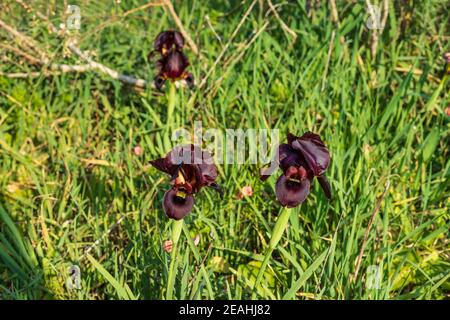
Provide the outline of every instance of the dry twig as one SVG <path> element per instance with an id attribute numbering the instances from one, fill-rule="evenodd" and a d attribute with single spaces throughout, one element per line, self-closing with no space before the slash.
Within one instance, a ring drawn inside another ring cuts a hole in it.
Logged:
<path id="1" fill-rule="evenodd" d="M 227 63 L 224 66 L 225 70 L 229 65 L 232 65 L 241 60 L 245 53 L 251 46 L 265 29 L 266 29 L 269 24 L 270 23 L 266 21 L 266 22 L 254 35 L 245 47 L 241 49 L 237 56 L 232 59 Z M 220 77 L 214 84 L 214 87 L 209 90 L 207 90 L 212 92 L 210 96 L 210 97 L 214 97 L 216 95 L 217 91 L 217 90 L 224 79 L 225 79 L 226 73 Z"/>
<path id="2" fill-rule="evenodd" d="M 52 63 L 45 53 L 40 51 L 35 41 L 24 35 L 13 27 L 0 20 L 0 27 L 6 30 L 13 37 L 14 41 L 21 45 L 25 43 L 27 48 L 35 52 L 39 52 L 41 59 L 37 58 L 17 48 L 4 44 L 0 44 L 0 46 L 25 58 L 34 64 L 43 65 L 42 71 L 36 72 L 8 73 L 0 72 L 0 75 L 10 78 L 35 78 L 43 75 L 45 76 L 58 75 L 63 73 L 76 72 L 85 72 L 93 69 L 90 65 L 72 65 Z M 48 72 L 53 71 L 55 72 Z"/>
<path id="3" fill-rule="evenodd" d="M 73 72 L 80 73 L 92 70 L 92 67 L 89 65 L 77 65 L 55 64 L 51 64 L 50 67 L 51 73 L 46 69 L 42 69 L 41 71 L 35 72 L 31 72 L 25 73 L 27 72 L 17 73 L 6 73 L 0 72 L 0 76 L 2 76 L 13 79 L 28 78 L 37 78 L 41 76 L 51 76 L 60 75 L 65 73 L 69 73 Z"/>
<path id="4" fill-rule="evenodd" d="M 295 42 L 297 38 L 297 34 L 291 29 L 286 25 L 286 24 L 281 18 L 273 4 L 271 0 L 267 0 L 269 6 L 271 10 L 279 22 L 282 28 L 293 37 L 293 41 Z"/>
<path id="5" fill-rule="evenodd" d="M 145 80 L 131 76 L 122 74 L 104 65 L 93 60 L 72 42 L 67 46 L 72 52 L 87 62 L 87 65 L 79 65 L 71 66 L 63 64 L 50 64 L 50 70 L 59 71 L 51 74 L 44 70 L 41 72 L 2 74 L 5 76 L 12 78 L 37 77 L 43 74 L 49 76 L 69 72 L 84 72 L 94 70 L 96 70 L 106 74 L 112 78 L 142 89 L 150 84 Z M 0 21 L 0 27 L 3 28 L 13 36 L 16 42 L 25 43 L 28 48 L 40 54 L 41 58 L 40 61 L 43 65 L 51 63 L 50 61 L 42 51 L 38 49 L 38 47 L 35 41 L 25 36 L 18 31 L 1 20 Z M 36 15 L 47 23 L 51 31 L 59 35 L 58 29 L 48 18 L 48 17 L 38 11 L 34 11 Z M 26 7 L 28 11 L 33 9 L 20 0 L 15 0 L 20 4 Z M 154 87 L 152 82 L 152 87 Z"/>
<path id="6" fill-rule="evenodd" d="M 175 22 L 180 32 L 183 36 L 191 49 L 194 53 L 194 54 L 199 55 L 200 53 L 197 46 L 188 33 L 184 27 L 184 26 L 177 14 L 170 0 L 164 0 L 164 3 Z"/>
<path id="7" fill-rule="evenodd" d="M 383 15 L 380 24 L 377 28 L 373 28 L 371 31 L 371 54 L 373 59 L 375 59 L 377 51 L 379 38 L 385 27 L 387 21 L 389 10 L 389 0 L 384 0 L 383 5 Z M 377 19 L 371 3 L 370 0 L 366 0 L 366 5 L 372 20 L 374 23 Z"/>
<path id="8" fill-rule="evenodd" d="M 87 62 L 91 67 L 91 68 L 106 74 L 112 78 L 137 87 L 143 88 L 150 84 L 146 80 L 142 79 L 136 78 L 132 76 L 122 74 L 104 65 L 93 60 L 72 42 L 67 47 L 75 54 Z"/>
<path id="9" fill-rule="evenodd" d="M 365 232 L 363 241 L 361 247 L 360 252 L 357 258 L 355 266 L 355 272 L 352 278 L 352 282 L 356 281 L 359 271 L 366 244 L 367 242 L 371 227 L 374 221 L 374 219 L 379 210 L 381 206 L 381 204 L 386 195 L 390 185 L 390 181 L 388 179 L 385 184 L 385 188 L 382 194 L 378 200 L 376 206 L 373 211 Z"/>
<path id="10" fill-rule="evenodd" d="M 199 85 L 199 89 L 200 89 L 205 85 L 207 80 L 214 70 L 231 44 L 232 41 L 239 31 L 247 17 L 248 17 L 257 1 L 258 0 L 254 0 L 249 7 L 246 12 L 243 16 L 241 20 L 238 24 L 234 32 L 233 32 L 225 46 L 223 48 L 219 55 L 214 62 L 212 66 L 204 77 Z"/>
<path id="11" fill-rule="evenodd" d="M 16 42 L 23 48 L 36 54 L 38 54 L 41 59 L 45 59 L 46 58 L 46 54 L 40 49 L 34 40 L 24 35 L 17 30 L 0 19 L 0 28 L 2 28 L 8 32 L 13 38 L 15 42 Z"/>

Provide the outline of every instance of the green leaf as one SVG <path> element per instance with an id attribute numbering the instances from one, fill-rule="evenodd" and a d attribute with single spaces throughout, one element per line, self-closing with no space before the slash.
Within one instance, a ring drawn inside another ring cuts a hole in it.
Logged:
<path id="1" fill-rule="evenodd" d="M 283 300 L 286 300 L 294 298 L 296 293 L 312 275 L 321 265 L 325 258 L 328 250 L 325 250 L 305 271 L 300 277 L 291 287 L 287 293 L 283 296 Z"/>
<path id="2" fill-rule="evenodd" d="M 103 276 L 116 290 L 119 297 L 123 299 L 127 300 L 131 299 L 136 300 L 135 296 L 133 295 L 131 291 L 125 283 L 124 286 L 123 286 L 94 258 L 91 255 L 87 254 L 86 256 L 91 263 Z"/>
<path id="3" fill-rule="evenodd" d="M 422 147 L 423 153 L 423 159 L 426 163 L 429 160 L 435 151 L 440 139 L 440 135 L 439 128 L 434 128 L 428 135 L 423 143 L 423 149 Z"/>

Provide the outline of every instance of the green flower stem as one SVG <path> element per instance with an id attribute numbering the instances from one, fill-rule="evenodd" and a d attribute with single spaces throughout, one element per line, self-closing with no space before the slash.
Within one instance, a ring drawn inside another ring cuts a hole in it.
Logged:
<path id="1" fill-rule="evenodd" d="M 174 83 L 172 82 L 170 82 L 170 86 L 168 102 L 168 108 L 167 121 L 169 128 L 173 126 L 173 118 L 172 118 L 174 113 L 176 101 L 176 87 Z"/>
<path id="2" fill-rule="evenodd" d="M 259 270 L 253 289 L 252 295 L 252 299 L 256 299 L 256 292 L 257 288 L 263 277 L 269 261 L 271 259 L 273 251 L 275 250 L 288 224 L 291 212 L 290 208 L 283 208 L 282 212 L 278 218 L 274 227 L 272 231 L 271 237 L 268 248 L 265 255 L 263 262 Z"/>
<path id="3" fill-rule="evenodd" d="M 170 139 L 171 137 L 172 132 L 175 128 L 173 116 L 175 111 L 175 107 L 177 98 L 176 93 L 176 87 L 174 83 L 170 82 L 167 111 L 167 117 L 166 128 L 164 138 L 164 142 L 167 153 L 172 147 L 172 144 Z"/>
<path id="4" fill-rule="evenodd" d="M 171 259 L 169 267 L 169 272 L 168 276 L 167 287 L 166 300 L 172 300 L 173 291 L 174 291 L 175 280 L 177 272 L 176 264 L 177 258 L 177 249 L 180 236 L 183 226 L 184 222 L 182 218 L 181 220 L 175 220 L 172 225 L 172 244 Z"/>

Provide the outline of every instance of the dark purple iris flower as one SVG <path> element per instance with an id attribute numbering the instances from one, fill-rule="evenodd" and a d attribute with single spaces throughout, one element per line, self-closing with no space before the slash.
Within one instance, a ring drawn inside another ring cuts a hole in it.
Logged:
<path id="1" fill-rule="evenodd" d="M 317 177 L 326 197 L 331 200 L 331 188 L 329 182 L 325 176 L 325 172 L 329 165 L 330 159 L 329 151 L 321 139 L 320 136 L 311 132 L 308 132 L 299 138 L 289 133 L 287 139 L 289 143 L 281 144 L 278 148 L 278 165 L 283 172 L 276 182 L 276 194 L 277 198 L 282 205 L 288 207 L 295 207 L 304 202 L 309 193 L 314 177 Z M 264 180 L 277 168 L 272 166 L 261 174 L 261 179 Z"/>
<path id="2" fill-rule="evenodd" d="M 162 56 L 156 63 L 156 66 L 158 70 L 158 73 L 154 80 L 155 86 L 160 91 L 166 80 L 176 81 L 179 80 L 185 80 L 190 89 L 194 84 L 194 79 L 192 73 L 187 72 L 186 70 L 189 65 L 188 59 L 183 52 L 184 42 L 184 38 L 178 31 L 163 31 L 157 36 L 154 42 L 154 50 L 149 55 L 149 61 L 155 52 L 157 52 Z"/>
<path id="3" fill-rule="evenodd" d="M 204 186 L 210 187 L 220 192 L 220 188 L 215 182 L 217 175 L 217 168 L 213 161 L 211 154 L 207 151 L 203 151 L 198 147 L 191 144 L 176 147 L 163 158 L 151 161 L 152 165 L 159 170 L 168 174 L 173 178 L 171 180 L 172 188 L 165 193 L 163 201 L 163 207 L 167 217 L 177 220 L 184 218 L 192 209 L 194 204 L 194 196 Z"/>

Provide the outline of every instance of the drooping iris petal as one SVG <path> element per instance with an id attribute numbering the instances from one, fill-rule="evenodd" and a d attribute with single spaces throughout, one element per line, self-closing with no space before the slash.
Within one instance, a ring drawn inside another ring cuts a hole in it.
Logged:
<path id="1" fill-rule="evenodd" d="M 165 193 L 163 201 L 163 207 L 164 211 L 168 217 L 177 220 L 184 218 L 192 209 L 194 204 L 194 196 L 190 195 L 181 196 L 177 195 L 178 191 L 172 188 Z"/>
<path id="2" fill-rule="evenodd" d="M 327 148 L 321 139 L 320 136 L 311 132 L 307 132 L 302 136 L 294 140 L 291 145 L 296 150 L 300 151 L 310 170 L 312 170 L 315 176 L 321 176 L 326 170 L 329 164 L 330 158 L 329 152 Z"/>
<path id="3" fill-rule="evenodd" d="M 218 175 L 216 165 L 214 164 L 212 155 L 207 151 L 203 151 L 202 154 L 202 159 L 201 163 L 198 163 L 197 165 L 201 174 L 201 183 L 205 185 L 209 186 L 214 183 Z"/>
<path id="4" fill-rule="evenodd" d="M 172 175 L 171 169 L 172 167 L 170 163 L 168 163 L 167 158 L 158 158 L 160 159 L 152 160 L 151 159 L 150 164 L 154 166 L 157 169 L 161 171 Z"/>
<path id="5" fill-rule="evenodd" d="M 317 178 L 321 187 L 324 192 L 325 196 L 329 199 L 333 198 L 332 197 L 331 187 L 329 182 L 325 175 L 324 177 L 324 175 L 317 177 Z"/>
<path id="6" fill-rule="evenodd" d="M 269 178 L 272 173 L 278 168 L 279 164 L 279 154 L 280 146 L 278 146 L 278 147 L 275 154 L 271 160 L 269 166 L 260 169 L 260 178 L 263 182 L 264 181 Z"/>
<path id="7" fill-rule="evenodd" d="M 277 169 L 278 165 L 274 162 L 271 162 L 270 166 L 265 168 L 261 168 L 260 171 L 260 180 L 263 181 L 267 180 L 273 172 Z"/>
<path id="8" fill-rule="evenodd" d="M 187 57 L 181 52 L 173 50 L 161 61 L 162 67 L 161 73 L 167 78 L 172 80 L 176 80 L 182 77 L 186 68 L 188 67 L 189 63 Z"/>
<path id="9" fill-rule="evenodd" d="M 279 202 L 284 206 L 290 208 L 295 207 L 304 202 L 310 191 L 310 183 L 309 179 L 305 179 L 301 181 L 296 181 L 288 179 L 285 175 L 281 175 L 278 179 L 275 187 L 276 191 L 276 195 Z"/>
<path id="10" fill-rule="evenodd" d="M 194 77 L 192 73 L 185 73 L 185 79 L 186 83 L 189 88 L 189 89 L 193 89 L 195 85 L 195 82 Z"/>
<path id="11" fill-rule="evenodd" d="M 154 79 L 154 84 L 156 89 L 160 91 L 161 91 L 164 84 L 166 80 L 165 81 L 164 77 L 158 74 Z"/>
<path id="12" fill-rule="evenodd" d="M 191 152 L 197 148 L 193 145 L 184 145 L 182 146 L 177 146 L 169 152 L 167 153 L 165 157 L 150 161 L 150 164 L 154 166 L 155 168 L 172 176 L 176 174 L 181 164 L 189 164 L 193 163 L 192 159 Z"/>
<path id="13" fill-rule="evenodd" d="M 287 136 L 288 144 L 291 145 L 293 141 L 295 141 L 297 138 L 298 137 L 293 134 L 289 132 L 288 132 Z"/>
<path id="14" fill-rule="evenodd" d="M 261 180 L 267 179 L 278 166 L 283 170 L 283 175 L 277 180 L 276 187 L 276 195 L 279 201 L 283 206 L 294 207 L 305 201 L 306 197 L 308 196 L 313 179 L 317 177 L 322 188 L 327 198 L 331 199 L 331 187 L 324 174 L 329 165 L 330 159 L 329 151 L 321 139 L 320 136 L 311 132 L 306 132 L 301 138 L 289 133 L 287 134 L 287 143 L 278 145 L 277 158 L 272 159 L 271 166 L 260 171 Z"/>

